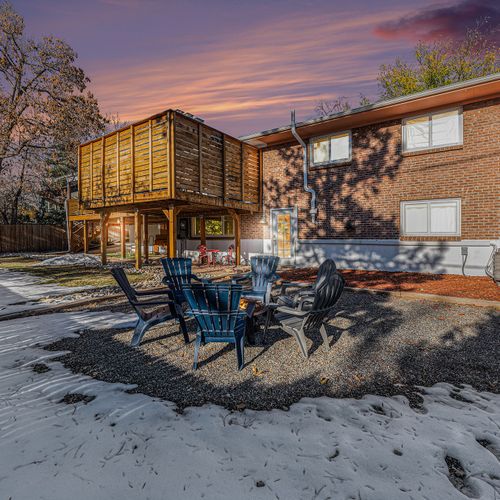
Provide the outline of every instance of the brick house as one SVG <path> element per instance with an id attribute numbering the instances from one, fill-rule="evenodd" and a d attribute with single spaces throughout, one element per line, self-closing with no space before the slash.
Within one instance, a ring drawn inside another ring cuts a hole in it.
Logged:
<path id="1" fill-rule="evenodd" d="M 275 252 L 286 262 L 300 266 L 317 263 L 327 257 L 333 257 L 341 267 L 445 273 L 465 274 L 482 275 L 492 248 L 490 242 L 500 239 L 500 73 L 371 105 L 296 124 L 296 134 L 306 144 L 304 150 L 293 133 L 291 125 L 245 136 L 241 139 L 260 148 L 263 173 L 263 215 L 243 216 L 241 232 L 243 256 L 258 252 Z M 316 196 L 315 207 L 311 193 L 304 190 L 304 180 Z"/>

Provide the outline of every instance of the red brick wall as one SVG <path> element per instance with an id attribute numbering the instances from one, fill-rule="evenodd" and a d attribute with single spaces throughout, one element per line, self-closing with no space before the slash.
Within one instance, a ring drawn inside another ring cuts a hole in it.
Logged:
<path id="1" fill-rule="evenodd" d="M 494 239 L 500 237 L 500 99 L 463 106 L 463 146 L 415 153 L 401 153 L 401 120 L 393 121 L 352 130 L 353 149 L 351 162 L 343 165 L 309 170 L 309 183 L 316 189 L 318 201 L 317 226 L 312 225 L 309 213 L 310 196 L 302 189 L 302 149 L 297 145 L 289 144 L 268 148 L 263 152 L 264 198 L 268 221 L 270 208 L 299 207 L 299 238 L 373 238 L 388 239 L 399 238 L 399 214 L 401 201 L 424 199 L 462 198 L 462 239 Z M 242 238 L 269 237 L 268 229 L 255 221 L 261 217 L 251 216 L 242 220 Z"/>
<path id="2" fill-rule="evenodd" d="M 262 214 L 256 214 L 254 215 L 242 215 L 241 220 L 241 239 L 263 239 L 263 231 L 264 225 L 262 222 Z"/>

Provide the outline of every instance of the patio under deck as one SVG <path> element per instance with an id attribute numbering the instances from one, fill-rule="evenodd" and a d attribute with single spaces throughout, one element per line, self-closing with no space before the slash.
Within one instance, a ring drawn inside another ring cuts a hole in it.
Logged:
<path id="1" fill-rule="evenodd" d="M 106 247 L 108 225 L 111 219 L 118 219 L 120 223 L 122 258 L 125 258 L 125 236 L 124 229 L 126 218 L 134 217 L 136 268 L 142 265 L 142 246 L 147 260 L 148 254 L 148 220 L 163 221 L 167 224 L 167 240 L 168 256 L 176 256 L 177 220 L 180 213 L 196 216 L 229 214 L 234 219 L 235 259 L 240 261 L 240 214 L 260 212 L 262 174 L 259 150 L 254 147 L 208 126 L 201 121 L 180 111 L 169 110 L 84 144 L 79 148 L 78 185 L 78 200 L 68 199 L 68 227 L 70 236 L 76 234 L 75 226 L 81 231 L 84 251 L 88 251 L 88 221 L 98 221 L 101 235 L 101 256 L 103 264 L 107 262 Z M 202 221 L 201 244 L 204 239 L 204 230 Z"/>

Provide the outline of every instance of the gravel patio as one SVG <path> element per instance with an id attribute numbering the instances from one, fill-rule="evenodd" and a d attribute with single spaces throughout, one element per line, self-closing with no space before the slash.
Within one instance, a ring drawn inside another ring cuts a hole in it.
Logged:
<path id="1" fill-rule="evenodd" d="M 175 402 L 179 409 L 213 402 L 231 409 L 260 409 L 285 408 L 305 397 L 361 397 L 368 394 L 389 395 L 404 394 L 417 410 L 422 400 L 423 386 L 429 387 L 438 382 L 448 382 L 458 386 L 469 384 L 479 390 L 498 393 L 500 388 L 500 344 L 497 339 L 500 328 L 500 314 L 495 310 L 359 293 L 345 292 L 338 304 L 338 315 L 330 322 L 329 335 L 331 350 L 325 351 L 320 338 L 309 339 L 309 360 L 303 358 L 294 339 L 275 327 L 265 336 L 261 333 L 257 336 L 258 346 L 245 348 L 246 368 L 237 372 L 234 348 L 221 344 L 209 344 L 201 349 L 199 370 L 192 372 L 193 344 L 185 345 L 174 324 L 159 325 L 149 331 L 139 348 L 129 348 L 131 330 L 91 330 L 83 332 L 80 337 L 61 339 L 47 349 L 71 351 L 60 359 L 66 367 L 104 381 L 137 384 L 135 391 Z M 189 326 L 194 339 L 194 325 L 191 320 Z M 461 397 L 457 388 L 456 397 Z"/>
<path id="2" fill-rule="evenodd" d="M 66 500 L 70 483 L 74 499 L 114 497 L 159 498 L 167 491 L 172 498 L 300 498 L 441 498 L 494 498 L 500 491 L 500 437 L 497 424 L 500 407 L 498 358 L 500 317 L 496 310 L 345 290 L 329 329 L 332 350 L 326 352 L 317 338 L 309 340 L 310 360 L 303 359 L 294 340 L 275 327 L 268 336 L 259 336 L 257 346 L 246 348 L 247 367 L 238 373 L 234 350 L 223 345 L 206 346 L 198 372 L 191 371 L 194 344 L 184 345 L 172 323 L 151 329 L 139 349 L 129 348 L 134 316 L 120 297 L 65 307 L 67 311 L 0 320 L 0 380 L 1 408 L 0 443 L 6 452 L 0 456 L 0 489 L 9 498 L 31 498 L 35 490 L 41 499 Z M 10 287 L 0 281 L 0 290 L 15 294 L 7 303 L 29 301 L 32 294 L 45 294 L 44 285 L 25 274 Z"/>

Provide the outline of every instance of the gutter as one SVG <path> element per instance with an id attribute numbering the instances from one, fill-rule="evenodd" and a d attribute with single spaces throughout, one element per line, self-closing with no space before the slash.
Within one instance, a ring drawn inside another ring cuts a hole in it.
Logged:
<path id="1" fill-rule="evenodd" d="M 307 146 L 303 139 L 299 135 L 296 130 L 295 111 L 291 111 L 291 131 L 293 135 L 302 147 L 303 149 L 303 176 L 304 190 L 310 194 L 311 194 L 311 198 L 310 211 L 312 223 L 315 224 L 317 211 L 316 204 L 316 194 L 315 190 L 308 186 L 308 161 Z"/>
<path id="2" fill-rule="evenodd" d="M 328 115 L 299 122 L 296 126 L 301 127 L 317 124 L 346 116 L 352 116 L 364 112 L 383 108 L 398 104 L 414 101 L 423 98 L 469 88 L 495 82 L 500 81 L 500 73 L 494 73 L 494 74 L 463 81 L 399 97 L 381 101 L 351 109 L 352 110 L 333 113 Z M 279 127 L 245 135 L 238 138 L 242 141 L 248 141 L 276 133 L 285 132 L 290 130 L 290 125 Z"/>

